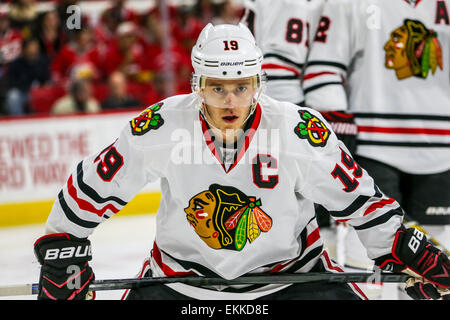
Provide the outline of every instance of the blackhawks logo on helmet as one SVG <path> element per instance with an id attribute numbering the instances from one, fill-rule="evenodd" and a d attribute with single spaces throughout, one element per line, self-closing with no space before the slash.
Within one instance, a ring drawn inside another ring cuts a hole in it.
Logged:
<path id="1" fill-rule="evenodd" d="M 254 197 L 249 197 L 236 188 L 229 186 L 222 186 L 217 184 L 213 184 L 206 190 L 192 197 L 189 201 L 189 205 L 184 210 L 186 214 L 187 221 L 191 224 L 198 236 L 210 247 L 214 249 L 227 249 L 241 251 L 248 242 L 253 243 L 261 234 L 261 232 L 268 232 L 272 227 L 272 220 L 261 208 L 262 205 L 261 200 Z"/>
<path id="2" fill-rule="evenodd" d="M 131 129 L 133 135 L 142 135 L 151 130 L 156 130 L 164 124 L 164 121 L 160 114 L 156 113 L 163 105 L 162 101 L 147 108 L 136 117 L 130 121 Z"/>
<path id="3" fill-rule="evenodd" d="M 426 79 L 429 75 L 430 71 L 434 75 L 438 67 L 443 70 L 443 61 L 441 45 L 435 31 L 427 29 L 421 21 L 406 19 L 402 25 L 390 33 L 390 38 L 386 43 L 384 47 L 385 53 L 385 67 L 389 69 L 394 69 L 397 77 L 400 80 L 414 76 L 420 78 Z"/>
<path id="4" fill-rule="evenodd" d="M 305 110 L 299 110 L 300 117 L 303 121 L 299 122 L 294 131 L 297 136 L 302 139 L 307 139 L 311 146 L 318 146 L 322 147 L 325 146 L 330 135 L 330 131 L 322 121 L 318 118 L 309 112 Z"/>

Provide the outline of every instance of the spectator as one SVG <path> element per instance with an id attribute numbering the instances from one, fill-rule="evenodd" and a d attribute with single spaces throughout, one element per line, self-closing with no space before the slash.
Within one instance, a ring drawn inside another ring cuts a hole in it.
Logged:
<path id="1" fill-rule="evenodd" d="M 42 85 L 48 82 L 50 78 L 49 61 L 47 57 L 41 54 L 38 40 L 30 37 L 23 42 L 22 56 L 11 63 L 7 75 L 9 89 L 7 95 L 7 101 L 6 105 L 8 114 L 13 115 L 21 115 L 29 112 L 28 108 L 29 92 L 30 88 L 34 85 Z"/>
<path id="2" fill-rule="evenodd" d="M 10 23 L 9 18 L 6 12 L 0 10 L 0 108 L 2 113 L 6 113 L 6 110 L 3 108 L 6 96 L 7 90 L 7 82 L 6 75 L 9 64 L 14 60 L 19 57 L 21 53 L 21 49 L 22 37 L 20 33 L 16 30 L 10 27 Z"/>
<path id="3" fill-rule="evenodd" d="M 110 75 L 108 83 L 109 93 L 107 97 L 102 104 L 102 109 L 116 109 L 137 107 L 142 104 L 135 98 L 127 94 L 127 87 L 126 78 L 122 72 L 116 71 Z"/>
<path id="4" fill-rule="evenodd" d="M 87 79 L 77 79 L 73 80 L 70 86 L 68 94 L 57 100 L 53 106 L 51 110 L 51 114 L 69 114 L 73 113 L 82 112 L 92 113 L 99 112 L 101 108 L 97 100 L 93 96 L 93 90 L 91 80 Z"/>
<path id="5" fill-rule="evenodd" d="M 205 25 L 203 21 L 196 16 L 193 6 L 181 5 L 178 12 L 176 24 L 177 28 L 173 32 L 174 39 L 185 49 L 188 55 L 190 55 L 192 47 L 193 47 L 201 31 Z"/>
<path id="6" fill-rule="evenodd" d="M 194 6 L 194 10 L 197 17 L 202 21 L 204 25 L 205 25 L 213 20 L 212 19 L 218 15 L 218 7 L 213 0 L 197 0 Z"/>
<path id="7" fill-rule="evenodd" d="M 94 35 L 98 43 L 99 48 L 104 54 L 111 44 L 115 41 L 117 27 L 119 23 L 114 18 L 108 11 L 104 11 L 101 15 L 100 22 L 95 25 L 93 29 Z"/>
<path id="8" fill-rule="evenodd" d="M 100 63 L 101 58 L 99 50 L 94 44 L 91 28 L 85 27 L 75 33 L 73 40 L 63 46 L 60 52 L 55 57 L 52 63 L 52 78 L 54 82 L 65 82 L 72 76 L 79 77 L 79 76 L 92 78 L 94 80 L 98 80 L 102 78 Z"/>
<path id="9" fill-rule="evenodd" d="M 162 42 L 168 38 L 164 38 L 162 25 L 159 19 L 155 15 L 153 19 L 149 18 L 147 21 L 149 27 L 153 31 L 154 41 L 146 44 L 145 52 L 151 53 L 152 59 L 146 59 L 144 62 L 144 70 L 150 70 L 153 74 L 166 73 L 166 77 L 174 77 L 179 83 L 189 83 L 190 76 L 192 72 L 192 68 L 190 62 L 190 56 L 180 44 L 175 41 L 169 39 L 168 43 Z M 167 44 L 167 48 L 163 47 Z M 168 96 L 172 93 L 168 92 Z"/>
<path id="10" fill-rule="evenodd" d="M 10 22 L 9 18 L 5 12 L 0 12 L 0 79 L 4 73 L 5 74 L 7 66 L 9 63 L 19 57 L 21 53 L 21 47 L 23 38 L 18 30 L 12 28 Z"/>
<path id="11" fill-rule="evenodd" d="M 107 51 L 104 66 L 104 71 L 107 76 L 111 75 L 113 72 L 118 71 L 122 72 L 128 80 L 135 81 L 140 80 L 140 75 L 143 70 L 144 58 L 143 48 L 137 37 L 138 28 L 134 23 L 128 22 L 124 22 L 117 27 L 117 36 L 116 40 L 112 42 Z"/>
<path id="12" fill-rule="evenodd" d="M 56 10 L 50 10 L 42 13 L 39 17 L 37 21 L 37 25 L 34 31 L 34 35 L 39 41 L 40 46 L 42 54 L 46 55 L 50 60 L 53 60 L 67 40 L 65 35 L 62 31 L 60 18 Z"/>
<path id="13" fill-rule="evenodd" d="M 103 14 L 105 14 L 109 16 L 119 24 L 123 22 L 130 22 L 137 23 L 137 14 L 132 10 L 125 7 L 126 0 L 114 0 L 110 2 L 112 2 L 112 6 L 104 11 Z"/>
<path id="14" fill-rule="evenodd" d="M 30 36 L 33 23 L 35 22 L 38 16 L 37 6 L 34 0 L 15 0 L 10 4 L 9 9 L 9 17 L 11 21 L 11 25 L 15 28 L 20 29 L 24 37 Z"/>
<path id="15" fill-rule="evenodd" d="M 240 15 L 238 9 L 233 3 L 231 0 L 226 0 L 218 4 L 217 16 L 213 17 L 211 21 L 214 25 L 223 24 L 238 24 Z"/>
<path id="16" fill-rule="evenodd" d="M 152 87 L 147 93 L 143 102 L 147 105 L 151 105 L 156 103 L 168 97 L 169 93 L 171 92 L 177 95 L 190 93 L 191 88 L 188 82 L 177 81 L 177 79 L 169 76 L 166 72 L 159 72 L 155 74 L 155 75 Z"/>

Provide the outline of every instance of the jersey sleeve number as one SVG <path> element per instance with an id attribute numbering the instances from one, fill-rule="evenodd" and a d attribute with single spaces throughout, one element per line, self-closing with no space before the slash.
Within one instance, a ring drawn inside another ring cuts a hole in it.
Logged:
<path id="1" fill-rule="evenodd" d="M 322 16 L 319 22 L 314 41 L 326 43 L 328 35 L 327 32 L 329 30 L 331 21 L 330 18 L 326 17 L 327 16 Z"/>
<path id="2" fill-rule="evenodd" d="M 363 172 L 361 168 L 354 160 L 351 156 L 341 149 L 341 164 L 343 164 L 343 168 L 340 164 L 336 164 L 335 168 L 331 173 L 334 179 L 338 178 L 344 186 L 344 192 L 351 192 L 355 190 L 359 185 L 358 178 L 362 177 Z M 350 171 L 351 175 L 348 174 Z"/>
<path id="3" fill-rule="evenodd" d="M 100 153 L 96 158 L 94 162 L 99 162 L 97 166 L 97 172 L 101 179 L 108 182 L 112 180 L 112 179 L 122 166 L 123 164 L 123 157 L 119 153 L 114 146 L 110 146 Z"/>
<path id="4" fill-rule="evenodd" d="M 306 33 L 307 37 L 306 38 L 305 44 L 308 48 L 309 38 L 308 40 L 309 28 L 309 23 L 307 22 L 305 23 L 301 20 L 296 18 L 292 18 L 288 20 L 286 28 L 286 34 L 285 38 L 287 42 L 292 43 L 301 43 L 303 39 L 303 33 L 304 25 L 306 25 Z"/>

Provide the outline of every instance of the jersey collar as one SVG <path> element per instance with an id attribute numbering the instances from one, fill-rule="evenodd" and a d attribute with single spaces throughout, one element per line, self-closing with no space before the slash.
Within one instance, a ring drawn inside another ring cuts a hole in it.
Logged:
<path id="1" fill-rule="evenodd" d="M 403 0 L 406 1 L 409 5 L 413 5 L 415 7 L 418 5 L 421 0 Z"/>
<path id="2" fill-rule="evenodd" d="M 219 162 L 226 173 L 229 173 L 237 164 L 244 155 L 249 146 L 260 123 L 261 117 L 261 108 L 258 103 L 254 112 L 247 121 L 247 123 L 244 129 L 244 133 L 239 139 L 237 143 L 237 147 L 236 154 L 233 164 L 227 169 L 222 159 L 218 146 L 215 142 L 215 138 L 212 133 L 208 124 L 201 112 L 199 112 L 199 118 L 201 123 L 202 129 L 206 144 L 214 156 Z"/>

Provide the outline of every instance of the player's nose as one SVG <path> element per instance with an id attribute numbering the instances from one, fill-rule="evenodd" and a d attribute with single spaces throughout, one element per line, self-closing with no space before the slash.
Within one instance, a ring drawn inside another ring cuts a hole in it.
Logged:
<path id="1" fill-rule="evenodd" d="M 225 97 L 224 104 L 225 102 L 225 107 L 233 107 L 235 104 L 237 98 L 235 94 L 231 91 L 228 91 Z"/>

